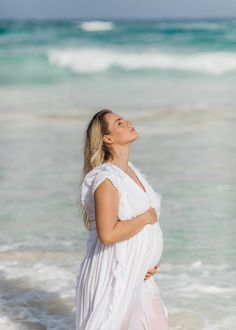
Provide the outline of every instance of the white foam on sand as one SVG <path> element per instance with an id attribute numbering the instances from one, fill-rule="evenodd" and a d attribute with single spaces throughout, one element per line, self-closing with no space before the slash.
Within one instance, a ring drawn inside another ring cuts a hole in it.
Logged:
<path id="1" fill-rule="evenodd" d="M 2 293 L 0 301 L 1 310 L 0 319 L 0 329 L 20 330 L 25 329 L 39 330 L 44 329 L 74 329 L 74 297 L 75 275 L 73 271 L 61 266 L 51 265 L 47 263 L 39 262 L 32 265 L 26 263 L 25 265 L 9 261 L 2 264 L 0 278 L 0 292 Z"/>
<path id="2" fill-rule="evenodd" d="M 180 288 L 181 292 L 187 292 L 191 293 L 191 295 L 199 294 L 200 296 L 202 293 L 213 294 L 213 295 L 215 294 L 217 295 L 223 293 L 230 293 L 235 290 L 231 288 L 217 287 L 219 286 L 209 285 L 204 285 L 199 283 L 196 283 Z"/>
<path id="3" fill-rule="evenodd" d="M 228 315 L 228 316 L 215 322 L 213 322 L 202 329 L 203 330 L 220 330 L 224 329 L 227 330 L 231 330 L 235 329 L 236 321 L 236 316 L 234 315 Z"/>
<path id="4" fill-rule="evenodd" d="M 32 329 L 64 329 L 68 329 L 68 324 L 73 330 L 74 324 L 74 315 L 75 307 L 74 303 L 75 271 L 76 267 L 72 268 L 62 262 L 65 258 L 64 254 L 55 254 L 55 260 L 52 255 L 50 260 L 38 258 L 34 262 L 27 258 L 23 261 L 7 260 L 1 264 L 1 273 L 0 290 L 3 294 L 0 300 L 2 314 L 0 318 L 0 329 L 24 330 L 24 322 L 32 322 Z M 229 305 L 235 294 L 235 288 L 229 285 L 225 288 L 222 283 L 221 277 L 229 273 L 229 281 L 231 282 L 234 271 L 230 271 L 230 265 L 224 264 L 216 265 L 206 264 L 201 260 L 197 260 L 189 264 L 179 264 L 161 263 L 155 279 L 161 290 L 171 320 L 175 326 L 170 329 L 174 330 L 181 329 L 178 325 L 183 327 L 187 324 L 191 328 L 202 330 L 229 329 L 232 324 L 233 307 Z M 222 315 L 217 321 L 211 315 L 211 310 L 219 310 Z M 213 307 L 209 305 L 213 298 L 215 302 Z M 201 302 L 196 309 L 196 299 Z M 228 304 L 227 310 L 221 299 Z M 205 311 L 205 304 L 209 306 L 209 310 Z M 224 285 L 228 283 L 225 278 Z M 73 264 L 73 260 L 68 264 Z M 208 276 L 204 276 L 207 271 Z M 220 274 L 220 279 L 216 274 Z M 194 327 L 199 324 L 198 328 Z"/>
<path id="5" fill-rule="evenodd" d="M 49 265 L 45 263 L 39 262 L 31 266 L 27 267 L 21 265 L 15 261 L 2 263 L 1 267 L 1 271 L 4 271 L 5 280 L 14 279 L 28 278 L 29 284 L 33 286 L 36 284 L 38 288 L 42 288 L 48 292 L 58 292 L 61 296 L 66 297 L 71 297 L 71 291 L 68 291 L 68 285 L 74 282 L 74 273 L 67 269 L 54 265 Z"/>
<path id="6" fill-rule="evenodd" d="M 11 319 L 7 316 L 5 314 L 4 316 L 2 312 L 0 314 L 0 330 L 17 330 L 19 329 L 16 324 L 13 323 Z"/>

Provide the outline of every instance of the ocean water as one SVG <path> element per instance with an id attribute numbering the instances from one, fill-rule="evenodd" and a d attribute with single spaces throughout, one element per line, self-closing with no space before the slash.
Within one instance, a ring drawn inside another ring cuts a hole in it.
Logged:
<path id="1" fill-rule="evenodd" d="M 159 270 L 155 278 L 168 310 L 171 330 L 234 330 L 236 322 L 236 262 L 235 258 L 236 240 L 236 177 L 235 173 L 236 155 L 235 141 L 236 137 L 236 20 L 203 20 L 199 21 L 74 21 L 0 22 L 0 249 L 0 330 L 25 330 L 29 329 L 74 330 L 74 279 L 84 252 L 87 233 L 83 226 L 80 210 L 78 206 L 79 186 L 82 163 L 82 143 L 85 127 L 94 112 L 107 107 L 131 120 L 141 137 L 133 143 L 130 158 L 147 176 L 154 189 L 162 193 L 162 212 L 160 223 L 164 238 L 164 249 Z"/>
<path id="2" fill-rule="evenodd" d="M 46 112 L 48 103 L 59 111 L 57 102 L 68 111 L 68 107 L 78 108 L 97 107 L 98 104 L 128 110 L 140 110 L 165 106 L 171 107 L 180 106 L 235 106 L 236 62 L 236 20 L 213 20 L 211 21 L 193 21 L 95 22 L 81 22 L 77 21 L 53 22 L 48 21 L 28 22 L 1 22 L 0 31 L 0 70 L 1 102 L 3 107 L 8 107 L 8 111 L 15 111 L 14 102 L 9 104 L 8 91 L 11 90 L 14 99 L 18 99 L 19 105 L 18 110 L 31 112 L 31 106 L 34 106 L 34 111 Z M 21 95 L 25 98 L 23 103 Z"/>

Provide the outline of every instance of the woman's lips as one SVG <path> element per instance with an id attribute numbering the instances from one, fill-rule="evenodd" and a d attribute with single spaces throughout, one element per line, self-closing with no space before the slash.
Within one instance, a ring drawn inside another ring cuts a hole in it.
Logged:
<path id="1" fill-rule="evenodd" d="M 131 132 L 136 130 L 133 128 L 132 127 Z"/>

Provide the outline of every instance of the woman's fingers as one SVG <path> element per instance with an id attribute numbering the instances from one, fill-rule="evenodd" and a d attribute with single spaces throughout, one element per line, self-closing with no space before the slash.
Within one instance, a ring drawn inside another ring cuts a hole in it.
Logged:
<path id="1" fill-rule="evenodd" d="M 160 264 L 160 262 L 159 262 L 154 266 L 154 270 L 155 269 L 159 268 Z"/>
<path id="2" fill-rule="evenodd" d="M 145 280 L 151 277 L 152 276 L 154 275 L 152 274 L 148 274 L 150 275 L 145 275 L 145 279 L 144 277 Z"/>
<path id="3" fill-rule="evenodd" d="M 150 269 L 146 272 L 148 273 L 152 273 L 152 274 L 156 272 L 160 265 L 160 262 L 154 266 L 155 267 Z"/>
<path id="4" fill-rule="evenodd" d="M 145 280 L 149 279 L 151 276 L 152 275 L 147 276 L 147 274 L 144 279 Z"/>
<path id="5" fill-rule="evenodd" d="M 148 270 L 148 272 L 146 274 L 144 279 L 147 279 L 156 273 L 156 270 L 155 269 L 152 269 Z"/>
<path id="6" fill-rule="evenodd" d="M 144 280 L 148 279 L 148 278 L 156 273 L 158 268 L 159 268 L 160 264 L 160 262 L 158 262 L 154 267 L 154 268 L 149 269 L 146 274 Z"/>

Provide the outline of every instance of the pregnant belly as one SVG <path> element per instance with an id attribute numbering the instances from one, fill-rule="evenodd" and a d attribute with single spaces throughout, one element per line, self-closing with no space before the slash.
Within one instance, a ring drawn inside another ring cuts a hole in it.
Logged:
<path id="1" fill-rule="evenodd" d="M 91 289 L 91 294 L 95 294 L 99 287 L 102 291 L 105 286 L 106 288 L 105 282 L 109 287 L 110 277 L 116 270 L 116 278 L 119 279 L 121 275 L 122 277 L 120 282 L 127 286 L 127 290 L 136 290 L 144 280 L 144 276 L 149 268 L 153 268 L 159 261 L 161 257 L 163 248 L 163 238 L 161 229 L 159 223 L 157 222 L 152 225 L 146 225 L 140 232 L 129 239 L 105 246 L 98 238 L 96 231 L 91 231 L 89 240 L 87 242 L 87 252 L 81 265 L 78 275 L 76 286 L 78 290 L 84 287 L 86 282 L 91 284 L 85 286 Z M 97 269 L 97 275 L 95 278 L 91 269 Z M 118 259 L 122 264 L 117 268 L 118 264 L 117 263 Z M 119 273 L 121 269 L 123 273 Z M 97 289 L 93 291 L 95 287 Z"/>
<path id="2" fill-rule="evenodd" d="M 147 263 L 146 267 L 149 268 L 153 268 L 159 261 L 161 257 L 163 249 L 163 237 L 162 232 L 160 226 L 158 222 L 154 223 L 156 224 L 151 225 L 147 225 L 146 232 L 144 236 L 145 241 L 144 245 L 146 250 L 146 256 L 147 258 L 146 263 Z"/>
<path id="3" fill-rule="evenodd" d="M 157 221 L 154 225 L 147 225 L 137 234 L 129 239 L 120 244 L 126 246 L 122 246 L 121 251 L 123 251 L 123 256 L 125 260 L 125 264 L 130 266 L 132 271 L 139 273 L 140 279 L 141 281 L 149 268 L 153 268 L 159 261 L 161 257 L 163 249 L 163 237 L 162 232 L 160 226 Z"/>

